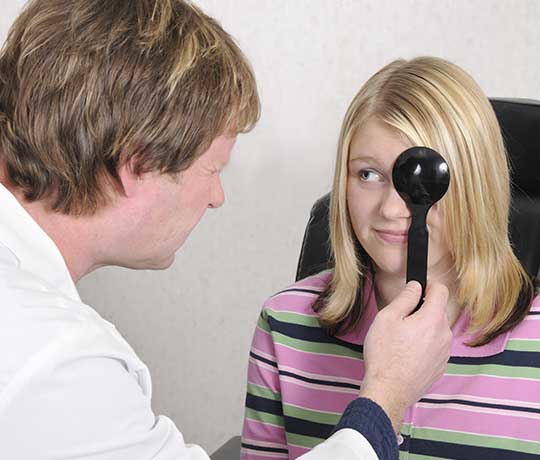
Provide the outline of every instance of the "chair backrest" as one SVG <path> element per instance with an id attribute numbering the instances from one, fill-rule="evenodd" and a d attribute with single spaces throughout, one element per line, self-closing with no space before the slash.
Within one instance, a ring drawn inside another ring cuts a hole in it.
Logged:
<path id="1" fill-rule="evenodd" d="M 512 207 L 510 217 L 510 237 L 517 256 L 531 276 L 538 277 L 540 269 L 540 101 L 520 99 L 490 99 L 498 119 L 509 156 L 512 174 Z M 304 236 L 297 269 L 296 280 L 301 279 L 325 269 L 331 266 L 329 242 L 328 212 L 329 206 L 329 193 L 316 201 L 312 208 L 310 217 Z"/>

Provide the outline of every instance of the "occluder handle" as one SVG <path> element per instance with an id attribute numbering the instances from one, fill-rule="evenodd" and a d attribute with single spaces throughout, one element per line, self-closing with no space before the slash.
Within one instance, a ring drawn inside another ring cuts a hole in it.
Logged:
<path id="1" fill-rule="evenodd" d="M 422 296 L 414 312 L 418 310 L 422 304 L 425 293 L 427 279 L 428 236 L 429 236 L 426 224 L 426 217 L 429 206 L 413 206 L 412 213 L 412 220 L 408 234 L 407 263 L 407 282 L 414 280 L 419 282 L 422 287 Z"/>

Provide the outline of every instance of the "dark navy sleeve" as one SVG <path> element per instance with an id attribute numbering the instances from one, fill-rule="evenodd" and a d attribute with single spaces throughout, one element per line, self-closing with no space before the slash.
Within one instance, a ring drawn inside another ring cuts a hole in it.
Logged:
<path id="1" fill-rule="evenodd" d="M 334 428 L 334 432 L 346 428 L 350 428 L 355 430 L 362 434 L 369 442 L 380 460 L 398 460 L 399 454 L 397 440 L 390 419 L 382 408 L 373 401 L 367 398 L 357 398 L 350 403 L 347 407 L 338 423 Z"/>

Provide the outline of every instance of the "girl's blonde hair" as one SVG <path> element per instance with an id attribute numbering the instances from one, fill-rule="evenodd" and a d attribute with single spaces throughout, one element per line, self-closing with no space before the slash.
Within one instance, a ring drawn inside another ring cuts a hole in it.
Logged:
<path id="1" fill-rule="evenodd" d="M 370 78 L 354 98 L 345 116 L 340 136 L 330 208 L 330 237 L 335 267 L 332 282 L 315 307 L 320 312 L 322 324 L 335 332 L 345 332 L 355 326 L 360 319 L 363 307 L 363 287 L 372 264 L 354 236 L 346 202 L 349 150 L 354 132 L 369 119 L 374 117 L 409 140 L 411 144 L 427 146 L 441 153 L 448 163 L 452 179 L 447 195 L 440 205 L 444 216 L 450 250 L 458 280 L 457 302 L 463 305 L 471 316 L 470 331 L 479 333 L 472 345 L 485 344 L 520 321 L 527 313 L 533 293 L 531 280 L 512 250 L 508 234 L 510 199 L 510 180 L 506 153 L 499 125 L 489 101 L 472 78 L 458 66 L 439 58 L 421 57 L 409 61 L 399 60 L 390 63 Z"/>

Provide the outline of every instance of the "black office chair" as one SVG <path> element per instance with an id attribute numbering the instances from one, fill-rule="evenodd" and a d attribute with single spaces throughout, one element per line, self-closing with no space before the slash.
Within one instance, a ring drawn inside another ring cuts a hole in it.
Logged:
<path id="1" fill-rule="evenodd" d="M 540 101 L 517 99 L 490 99 L 502 129 L 512 168 L 512 210 L 510 222 L 510 235 L 516 254 L 531 276 L 538 277 L 540 268 Z M 329 234 L 328 221 L 329 193 L 315 202 L 305 232 L 296 274 L 298 280 L 314 274 L 331 266 L 331 260 L 328 239 Z M 232 438 L 211 456 L 212 460 L 238 460 L 240 448 L 240 436 Z"/>
<path id="2" fill-rule="evenodd" d="M 512 210 L 510 218 L 510 236 L 516 254 L 529 274 L 538 279 L 540 267 L 540 101 L 517 99 L 490 99 L 500 124 L 510 160 L 512 171 Z M 329 242 L 328 214 L 330 195 L 326 194 L 314 203 L 304 236 L 296 277 L 299 280 L 314 274 L 331 266 Z"/>

